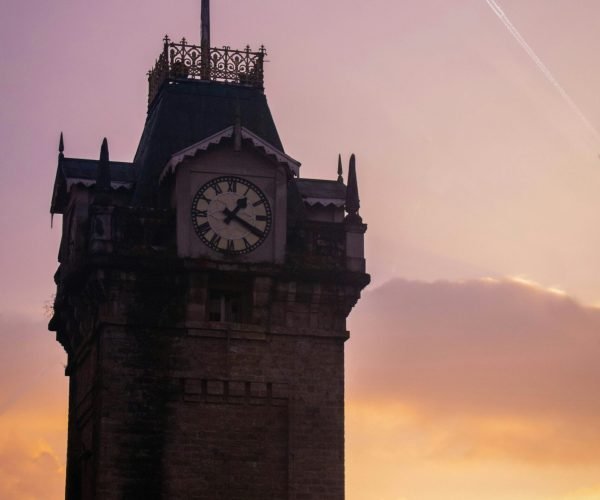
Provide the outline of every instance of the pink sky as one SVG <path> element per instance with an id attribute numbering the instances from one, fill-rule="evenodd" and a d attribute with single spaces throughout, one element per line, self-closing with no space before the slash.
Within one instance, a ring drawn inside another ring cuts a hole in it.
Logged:
<path id="1" fill-rule="evenodd" d="M 600 449 L 597 357 L 600 296 L 600 142 L 504 27 L 485 0 L 373 0 L 369 2 L 265 0 L 240 1 L 213 1 L 213 45 L 268 46 L 267 96 L 287 152 L 301 161 L 304 177 L 335 178 L 337 153 L 357 153 L 363 217 L 368 224 L 367 254 L 373 285 L 351 317 L 352 338 L 348 346 L 348 500 L 497 500 L 587 500 L 600 499 Z M 110 0 L 99 2 L 8 0 L 0 8 L 0 60 L 2 64 L 0 118 L 1 166 L 0 209 L 4 243 L 0 248 L 0 376 L 0 498 L 61 498 L 67 384 L 62 374 L 63 353 L 44 327 L 44 306 L 52 297 L 59 231 L 50 229 L 49 202 L 55 172 L 58 136 L 64 130 L 67 156 L 97 157 L 102 137 L 108 136 L 112 159 L 131 161 L 143 126 L 147 93 L 146 73 L 158 54 L 164 33 L 198 42 L 200 1 Z M 600 4 L 594 0 L 501 0 L 503 10 L 592 125 L 600 129 L 600 63 Z M 34 489 L 41 478 L 51 486 L 53 496 L 43 496 Z"/>

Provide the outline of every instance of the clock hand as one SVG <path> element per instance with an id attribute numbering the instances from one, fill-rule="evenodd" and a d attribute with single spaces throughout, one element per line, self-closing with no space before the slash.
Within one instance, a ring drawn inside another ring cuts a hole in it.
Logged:
<path id="1" fill-rule="evenodd" d="M 241 209 L 245 209 L 247 206 L 247 198 L 244 197 L 237 200 L 235 209 L 233 211 L 229 211 L 227 208 L 223 211 L 226 215 L 226 219 L 225 217 L 224 221 L 228 225 L 234 217 Z"/>
<path id="2" fill-rule="evenodd" d="M 264 233 L 240 217 L 235 213 L 226 208 L 223 212 L 227 217 L 236 221 L 242 226 L 247 229 L 253 234 L 259 238 L 262 238 L 264 235 Z"/>

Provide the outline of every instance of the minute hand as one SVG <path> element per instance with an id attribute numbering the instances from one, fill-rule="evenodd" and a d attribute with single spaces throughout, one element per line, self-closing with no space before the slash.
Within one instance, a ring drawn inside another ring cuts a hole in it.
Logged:
<path id="1" fill-rule="evenodd" d="M 227 217 L 234 220 L 253 234 L 259 238 L 262 238 L 264 235 L 264 233 L 240 217 L 235 213 L 226 208 L 223 212 Z"/>

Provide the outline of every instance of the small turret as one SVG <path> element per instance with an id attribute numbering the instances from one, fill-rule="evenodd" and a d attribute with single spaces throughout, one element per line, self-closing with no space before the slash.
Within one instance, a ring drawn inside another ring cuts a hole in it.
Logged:
<path id="1" fill-rule="evenodd" d="M 355 155 L 352 153 L 349 167 L 346 192 L 346 209 L 347 215 L 345 219 L 346 227 L 346 265 L 348 270 L 365 273 L 364 237 L 367 227 L 363 222 L 362 218 L 359 214 L 360 204 L 356 171 L 356 162 Z"/>
<path id="2" fill-rule="evenodd" d="M 96 187 L 95 185 L 96 195 L 92 205 L 90 214 L 92 225 L 92 231 L 90 239 L 90 250 L 92 254 L 109 254 L 112 250 L 112 213 L 114 208 L 111 197 L 111 176 L 108 143 L 105 137 L 101 146 L 100 158 L 97 169 Z"/>

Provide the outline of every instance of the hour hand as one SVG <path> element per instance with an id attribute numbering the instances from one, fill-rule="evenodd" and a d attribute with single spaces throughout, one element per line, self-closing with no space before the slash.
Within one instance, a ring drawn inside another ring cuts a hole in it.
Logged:
<path id="1" fill-rule="evenodd" d="M 242 218 L 237 215 L 237 213 L 226 208 L 223 212 L 229 220 L 234 220 L 253 234 L 259 238 L 262 238 L 265 234 Z"/>
<path id="2" fill-rule="evenodd" d="M 223 212 L 227 216 L 224 220 L 225 224 L 229 224 L 231 221 L 237 214 L 241 209 L 245 209 L 247 206 L 247 198 L 244 197 L 244 198 L 237 199 L 236 206 L 233 211 L 230 211 L 230 210 L 226 208 Z"/>

